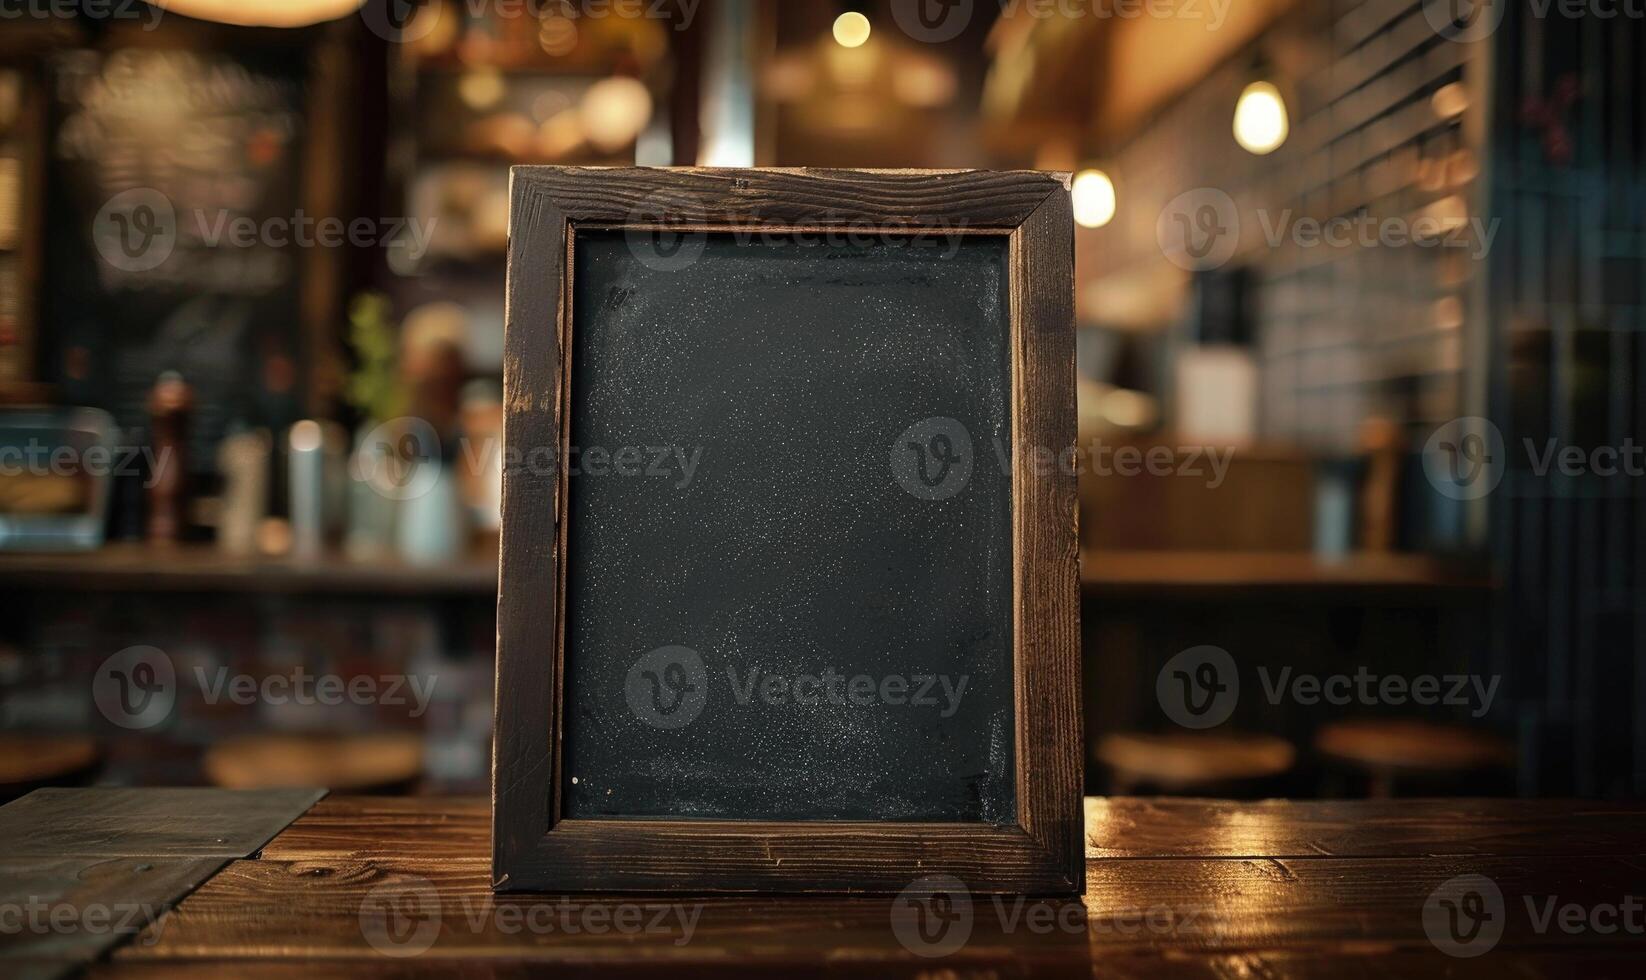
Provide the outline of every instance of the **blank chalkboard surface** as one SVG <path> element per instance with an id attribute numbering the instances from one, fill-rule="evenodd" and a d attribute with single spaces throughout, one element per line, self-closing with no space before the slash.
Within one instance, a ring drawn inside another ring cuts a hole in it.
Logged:
<path id="1" fill-rule="evenodd" d="M 1005 237 L 984 236 L 827 243 L 802 237 L 707 235 L 694 262 L 661 267 L 624 232 L 589 232 L 574 238 L 562 811 L 568 817 L 658 817 L 784 820 L 902 820 L 1010 822 L 1014 814 L 1009 328 Z"/>
<path id="2" fill-rule="evenodd" d="M 1072 894 L 1083 888 L 1082 743 L 1074 473 L 1048 462 L 1074 445 L 1073 221 L 1068 175 L 1031 172 L 516 167 L 512 172 L 504 374 L 505 428 L 492 823 L 493 889 L 701 893 L 903 892 L 932 874 L 953 876 L 974 893 Z"/>

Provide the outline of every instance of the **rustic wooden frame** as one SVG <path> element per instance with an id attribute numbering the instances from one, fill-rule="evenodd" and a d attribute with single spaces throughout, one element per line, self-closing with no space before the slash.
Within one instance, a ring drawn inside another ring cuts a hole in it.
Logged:
<path id="1" fill-rule="evenodd" d="M 1067 175 L 1036 172 L 515 168 L 512 173 L 505 355 L 506 444 L 512 459 L 534 447 L 567 448 L 571 253 L 577 229 L 643 227 L 662 218 L 674 229 L 927 230 L 1008 236 L 1012 384 L 1013 664 L 1016 729 L 1017 824 L 561 819 L 560 770 L 566 475 L 549 480 L 511 467 L 504 477 L 493 770 L 493 888 L 501 890 L 725 892 L 897 892 L 925 874 L 950 873 L 975 891 L 1070 895 L 1083 890 L 1082 762 L 1075 478 L 1067 466 L 1046 464 L 1074 444 L 1073 222 Z"/>

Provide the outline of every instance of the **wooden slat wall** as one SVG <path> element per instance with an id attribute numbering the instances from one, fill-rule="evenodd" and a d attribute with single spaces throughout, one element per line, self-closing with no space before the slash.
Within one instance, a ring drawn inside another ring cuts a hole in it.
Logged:
<path id="1" fill-rule="evenodd" d="M 1196 187 L 1217 187 L 1235 200 L 1241 219 L 1241 246 L 1235 261 L 1254 265 L 1258 280 L 1258 349 L 1263 371 L 1261 423 L 1265 437 L 1337 449 L 1353 448 L 1361 421 L 1374 414 L 1406 423 L 1415 437 L 1447 419 L 1485 409 L 1469 392 L 1484 390 L 1484 351 L 1475 350 L 1471 361 L 1463 336 L 1474 312 L 1470 292 L 1484 263 L 1466 259 L 1467 248 L 1297 246 L 1289 235 L 1274 246 L 1264 229 L 1306 218 L 1322 221 L 1360 215 L 1410 221 L 1441 198 L 1459 197 L 1475 212 L 1482 133 L 1478 121 L 1486 94 L 1481 45 L 1452 42 L 1435 33 L 1417 0 L 1317 0 L 1298 5 L 1268 32 L 1259 49 L 1286 85 L 1293 132 L 1287 143 L 1268 157 L 1251 156 L 1229 138 L 1235 96 L 1251 77 L 1255 49 L 1214 71 L 1116 152 L 1111 161 L 1123 211 L 1111 227 L 1087 234 L 1099 275 L 1139 272 L 1163 265 L 1155 237 L 1155 220 L 1169 200 Z M 1443 119 L 1431 102 L 1434 91 L 1454 81 L 1464 87 L 1471 109 L 1463 115 Z"/>

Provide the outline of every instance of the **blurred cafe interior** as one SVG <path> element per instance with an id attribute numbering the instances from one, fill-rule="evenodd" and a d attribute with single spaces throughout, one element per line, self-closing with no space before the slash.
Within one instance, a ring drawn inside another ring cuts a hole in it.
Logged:
<path id="1" fill-rule="evenodd" d="M 1009 0 L 920 5 L 881 0 L 416 0 L 70 0 L 0 4 L 0 800 L 48 785 L 316 785 L 357 793 L 484 793 L 489 779 L 500 491 L 505 257 L 512 164 L 1037 169 L 1074 174 L 1082 628 L 1087 792 L 1307 798 L 1478 794 L 1604 798 L 1646 795 L 1646 410 L 1646 84 L 1646 24 L 1502 4 L 1463 22 L 1420 0 Z M 114 687 L 104 666 L 137 664 Z M 176 700 L 151 698 L 169 671 Z"/>

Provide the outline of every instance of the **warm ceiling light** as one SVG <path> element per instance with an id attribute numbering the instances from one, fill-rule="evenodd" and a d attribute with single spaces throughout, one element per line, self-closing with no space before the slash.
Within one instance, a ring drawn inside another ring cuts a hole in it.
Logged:
<path id="1" fill-rule="evenodd" d="M 1115 186 L 1109 176 L 1101 170 L 1087 169 L 1076 175 L 1072 188 L 1074 220 L 1084 228 L 1099 228 L 1108 224 L 1115 216 L 1117 205 Z"/>
<path id="2" fill-rule="evenodd" d="M 478 111 L 486 110 L 498 104 L 507 95 L 507 85 L 500 71 L 494 69 L 479 69 L 465 72 L 456 85 L 460 97 L 467 106 Z"/>
<path id="3" fill-rule="evenodd" d="M 870 36 L 871 26 L 867 17 L 860 12 L 850 11 L 840 15 L 833 24 L 833 36 L 837 43 L 846 48 L 855 48 L 864 44 Z"/>
<path id="4" fill-rule="evenodd" d="M 242 26 L 299 27 L 337 19 L 354 13 L 362 7 L 366 0 L 155 0 L 162 8 L 185 16 Z"/>
<path id="5" fill-rule="evenodd" d="M 584 94 L 580 106 L 581 123 L 590 142 L 603 151 L 614 152 L 633 142 L 650 121 L 654 109 L 651 93 L 641 81 L 630 77 L 617 76 L 600 80 L 589 87 Z"/>
<path id="6" fill-rule="evenodd" d="M 1256 155 L 1267 155 L 1284 143 L 1289 133 L 1289 123 L 1285 103 L 1277 87 L 1268 81 L 1256 81 L 1247 86 L 1237 102 L 1233 125 L 1234 137 L 1241 147 Z"/>
<path id="7" fill-rule="evenodd" d="M 1468 92 L 1460 82 L 1453 82 L 1445 85 L 1435 91 L 1430 99 L 1435 112 L 1441 119 L 1448 119 L 1460 115 L 1468 109 L 1469 103 Z"/>

